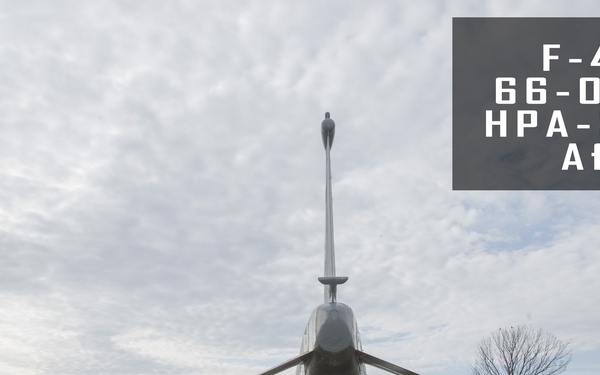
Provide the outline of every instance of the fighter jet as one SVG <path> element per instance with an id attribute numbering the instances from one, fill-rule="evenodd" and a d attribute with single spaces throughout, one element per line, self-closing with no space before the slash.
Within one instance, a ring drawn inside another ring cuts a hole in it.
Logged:
<path id="1" fill-rule="evenodd" d="M 335 132 L 335 123 L 327 112 L 321 126 L 321 133 L 326 155 L 326 198 L 325 259 L 324 276 L 317 279 L 324 285 L 324 304 L 319 306 L 312 312 L 305 330 L 301 346 L 300 355 L 259 374 L 260 375 L 274 375 L 297 365 L 296 375 L 366 375 L 365 364 L 371 365 L 391 373 L 399 375 L 419 375 L 411 371 L 363 352 L 356 319 L 350 307 L 342 303 L 337 302 L 337 286 L 346 282 L 349 278 L 336 276 L 333 231 L 331 176 L 330 152 Z"/>

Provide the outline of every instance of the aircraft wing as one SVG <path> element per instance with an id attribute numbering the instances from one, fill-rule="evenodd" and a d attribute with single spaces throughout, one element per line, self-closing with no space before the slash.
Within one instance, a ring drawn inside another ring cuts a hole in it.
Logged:
<path id="1" fill-rule="evenodd" d="M 309 351 L 291 359 L 272 368 L 264 372 L 258 375 L 274 375 L 309 360 L 313 353 L 312 351 Z"/>
<path id="2" fill-rule="evenodd" d="M 378 368 L 396 375 L 420 375 L 416 373 L 376 357 L 361 351 L 357 350 L 357 354 L 359 359 L 364 363 Z"/>

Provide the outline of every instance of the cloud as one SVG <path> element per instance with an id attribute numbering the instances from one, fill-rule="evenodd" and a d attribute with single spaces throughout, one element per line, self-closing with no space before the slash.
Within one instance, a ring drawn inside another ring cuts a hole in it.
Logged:
<path id="1" fill-rule="evenodd" d="M 434 2 L 416 6 L 391 1 L 368 5 L 337 3 L 274 4 L 225 2 L 217 6 L 182 1 L 170 4 L 121 2 L 86 4 L 29 2 L 2 7 L 0 112 L 3 141 L 0 150 L 0 293 L 4 303 L 0 309 L 0 373 L 118 374 L 171 373 L 237 374 L 260 371 L 296 354 L 310 311 L 322 301 L 322 286 L 315 281 L 321 275 L 324 225 L 324 156 L 318 127 L 327 110 L 338 126 L 332 156 L 337 269 L 351 280 L 339 290 L 339 298 L 354 309 L 367 351 L 408 368 L 433 374 L 464 371 L 479 339 L 502 324 L 529 322 L 574 339 L 577 350 L 597 351 L 596 282 L 597 203 L 593 192 L 451 192 L 450 35 L 452 15 L 507 15 L 510 7 L 464 1 L 446 5 Z M 515 14 L 568 11 L 562 6 L 518 5 Z M 573 12 L 589 9 L 575 3 Z"/>

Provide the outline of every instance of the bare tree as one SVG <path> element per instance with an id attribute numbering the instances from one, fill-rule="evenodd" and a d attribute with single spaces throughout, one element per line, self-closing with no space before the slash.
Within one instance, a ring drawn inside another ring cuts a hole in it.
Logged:
<path id="1" fill-rule="evenodd" d="M 473 375 L 553 375 L 562 373 L 566 368 L 572 357 L 571 342 L 559 340 L 556 336 L 541 329 L 536 331 L 528 326 L 517 326 L 516 328 L 502 329 L 492 333 L 491 337 L 485 338 L 479 343 L 476 357 L 471 369 Z"/>

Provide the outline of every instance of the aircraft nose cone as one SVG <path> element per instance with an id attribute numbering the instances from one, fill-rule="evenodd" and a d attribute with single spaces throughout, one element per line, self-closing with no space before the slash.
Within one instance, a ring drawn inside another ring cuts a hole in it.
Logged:
<path id="1" fill-rule="evenodd" d="M 322 129 L 322 136 L 324 147 L 325 145 L 326 148 L 328 143 L 330 148 L 331 147 L 333 140 L 335 132 L 335 123 L 330 117 L 330 116 L 329 112 L 325 112 L 325 119 L 323 120 L 321 125 Z"/>

